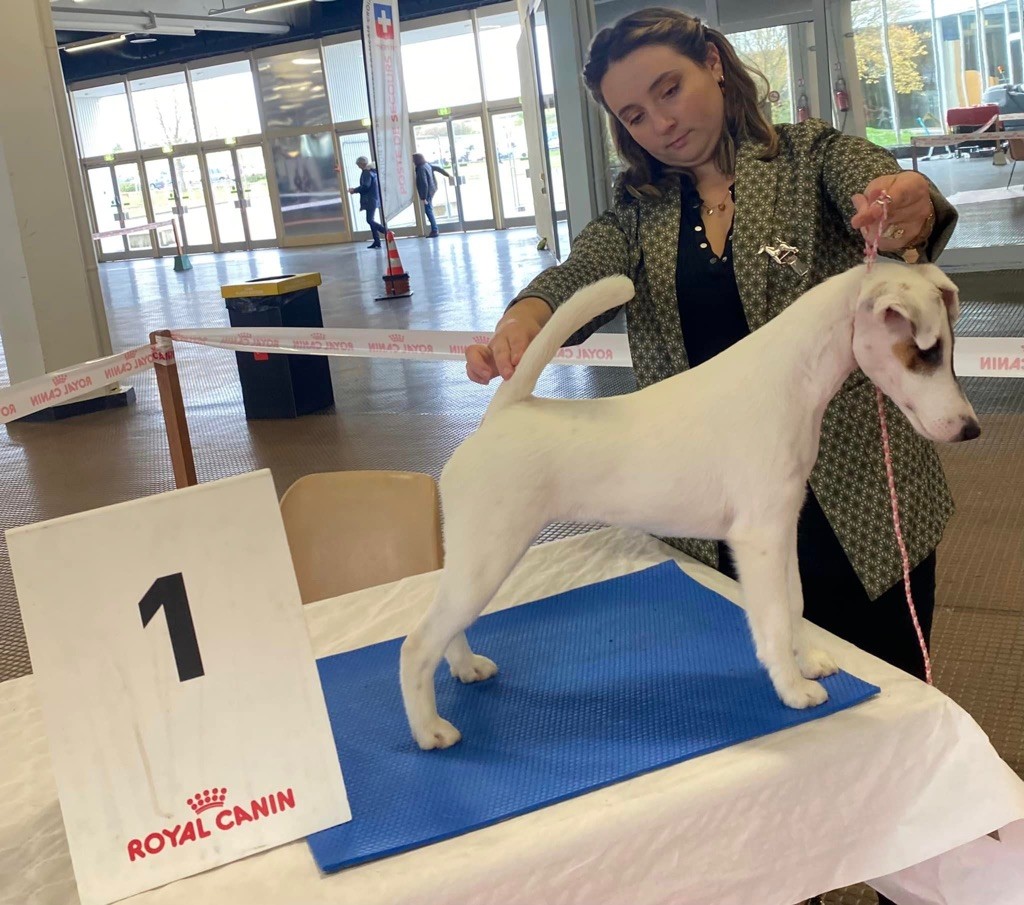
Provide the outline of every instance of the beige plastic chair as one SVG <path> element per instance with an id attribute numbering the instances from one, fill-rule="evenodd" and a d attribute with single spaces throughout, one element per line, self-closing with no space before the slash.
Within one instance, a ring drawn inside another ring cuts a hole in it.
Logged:
<path id="1" fill-rule="evenodd" d="M 279 502 L 303 603 L 308 603 L 440 568 L 444 564 L 437 485 L 430 475 L 412 472 L 382 471 L 350 471 L 306 475 L 293 483 Z"/>
<path id="2" fill-rule="evenodd" d="M 1007 184 L 1007 189 L 1009 189 L 1013 180 L 1015 169 L 1018 162 L 1024 161 L 1024 137 L 1020 138 L 1010 138 L 1007 142 L 1007 150 L 1009 158 L 1013 163 Z"/>

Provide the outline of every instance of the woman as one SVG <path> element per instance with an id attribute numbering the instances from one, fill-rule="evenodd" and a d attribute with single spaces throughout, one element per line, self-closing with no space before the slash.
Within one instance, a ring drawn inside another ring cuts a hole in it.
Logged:
<path id="1" fill-rule="evenodd" d="M 356 164 L 361 171 L 359 186 L 349 189 L 350 194 L 358 193 L 360 197 L 360 210 L 365 212 L 366 221 L 371 231 L 372 241 L 368 248 L 382 248 L 380 239 L 385 233 L 384 227 L 376 221 L 375 215 L 379 202 L 378 178 L 375 168 L 371 166 L 366 157 L 361 156 L 356 159 Z"/>
<path id="2" fill-rule="evenodd" d="M 865 232 L 879 221 L 883 210 L 872 202 L 884 190 L 892 197 L 880 252 L 932 260 L 946 244 L 956 222 L 956 212 L 921 174 L 902 170 L 889 152 L 816 121 L 774 127 L 763 118 L 756 83 L 725 37 L 686 14 L 653 8 L 628 16 L 595 37 L 583 76 L 593 96 L 609 113 L 616 145 L 627 168 L 616 184 L 613 207 L 581 231 L 566 262 L 541 273 L 511 304 L 490 343 L 467 350 L 467 374 L 479 383 L 511 375 L 525 348 L 559 304 L 580 287 L 615 272 L 632 277 L 638 294 L 625 311 L 636 380 L 641 388 L 706 360 L 769 320 L 811 286 L 862 261 Z M 891 520 L 874 390 L 859 372 L 848 380 L 825 414 L 819 454 L 801 524 L 800 559 L 808 618 L 916 675 L 923 675 L 922 659 L 904 599 L 900 561 Z M 913 566 L 913 590 L 923 626 L 929 630 L 934 602 L 935 549 L 953 508 L 942 470 L 931 444 L 919 437 L 893 405 L 887 408 L 906 537 Z M 729 573 L 732 568 L 723 546 L 701 540 L 675 540 L 674 545 Z M 614 315 L 613 311 L 572 337 L 578 343 Z M 794 249 L 792 255 L 775 255 L 782 242 Z"/>
<path id="3" fill-rule="evenodd" d="M 879 251 L 910 260 L 935 258 L 947 242 L 956 221 L 955 211 L 922 175 L 903 171 L 890 153 L 817 121 L 774 127 L 763 117 L 757 84 L 725 37 L 682 12 L 653 8 L 626 17 L 594 38 L 583 76 L 591 94 L 608 112 L 617 149 L 627 168 L 617 181 L 612 208 L 581 231 L 566 262 L 543 272 L 512 302 L 489 344 L 467 350 L 467 374 L 478 383 L 511 376 L 524 350 L 556 308 L 580 287 L 617 272 L 632 277 L 637 297 L 626 306 L 627 329 L 637 382 L 641 388 L 707 360 L 775 316 L 810 287 L 863 261 L 864 235 L 881 220 L 882 207 L 872 203 L 885 190 L 892 198 Z M 847 381 L 824 415 L 820 448 L 800 526 L 799 558 L 807 618 L 913 674 L 923 678 L 923 662 L 904 596 L 901 562 L 892 524 L 875 393 L 859 371 Z M 953 508 L 935 450 L 891 404 L 887 410 L 904 533 L 911 557 L 913 594 L 927 638 L 934 608 L 935 550 Z M 675 538 L 668 542 L 735 577 L 724 544 Z M 616 313 L 611 311 L 571 339 L 579 343 Z M 779 254 L 783 242 L 794 250 Z"/>

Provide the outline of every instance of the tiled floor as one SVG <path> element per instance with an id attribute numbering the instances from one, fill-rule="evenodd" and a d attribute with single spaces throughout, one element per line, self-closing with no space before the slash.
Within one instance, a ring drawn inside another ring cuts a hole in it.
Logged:
<path id="1" fill-rule="evenodd" d="M 415 292 L 411 299 L 379 302 L 383 258 L 363 245 L 194 257 L 192 272 L 175 274 L 169 260 L 109 264 L 101 268 L 114 347 L 120 350 L 143 342 L 152 328 L 227 325 L 219 285 L 254 277 L 314 270 L 324 274 L 320 292 L 326 325 L 415 329 L 480 329 L 492 327 L 508 299 L 552 258 L 538 251 L 530 229 L 401 241 L 399 248 Z M 1005 759 L 1024 776 L 1024 466 L 1024 380 L 971 379 L 963 382 L 982 419 L 985 434 L 979 441 L 941 450 L 959 508 L 941 549 L 938 610 L 934 641 L 938 685 L 975 715 Z M 298 476 L 313 471 L 368 467 L 411 469 L 437 474 L 454 448 L 475 426 L 493 390 L 467 382 L 461 364 L 332 359 L 336 409 L 292 421 L 246 422 L 232 354 L 203 348 L 179 348 L 182 378 L 200 480 L 208 480 L 262 467 L 271 467 L 280 493 Z M 51 424 L 15 424 L 0 428 L 0 527 L 6 528 L 170 489 L 173 484 L 153 375 L 132 377 L 139 399 L 134 407 Z M 957 277 L 965 291 L 961 335 L 1024 335 L 1024 290 L 1019 272 Z M 6 549 L 0 540 L 0 681 L 30 670 Z M 631 375 L 617 368 L 551 368 L 541 380 L 540 394 L 583 397 L 629 391 Z M 870 891 L 853 889 L 830 895 L 829 905 L 873 902 Z M 560 525 L 547 536 L 577 529 Z"/>

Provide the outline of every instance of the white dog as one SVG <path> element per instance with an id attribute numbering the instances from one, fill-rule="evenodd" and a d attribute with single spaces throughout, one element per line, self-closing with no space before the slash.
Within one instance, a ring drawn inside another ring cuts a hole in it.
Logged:
<path id="1" fill-rule="evenodd" d="M 624 276 L 610 277 L 582 290 L 559 307 L 525 353 L 513 377 L 498 387 L 480 428 L 457 449 L 441 475 L 441 490 L 445 520 L 446 563 L 432 607 L 404 642 L 401 653 L 401 687 L 412 735 L 422 749 L 450 747 L 461 738 L 459 731 L 437 713 L 433 674 L 444 654 L 454 675 L 467 684 L 493 676 L 497 665 L 470 649 L 464 631 L 475 621 L 540 530 L 554 521 L 583 521 L 635 527 L 659 535 L 725 540 L 735 556 L 756 651 L 783 703 L 801 709 L 824 702 L 828 695 L 817 679 L 838 669 L 829 654 L 809 647 L 802 633 L 802 595 L 797 564 L 797 522 L 816 455 L 825 406 L 858 367 L 900 407 L 918 433 L 938 442 L 971 439 L 980 433 L 975 414 L 952 373 L 952 323 L 959 307 L 956 287 L 936 266 L 879 262 L 870 275 L 862 265 L 819 284 L 763 327 L 703 365 L 625 396 L 576 401 L 532 397 L 537 379 L 565 339 L 596 316 L 633 298 L 633 284 Z"/>

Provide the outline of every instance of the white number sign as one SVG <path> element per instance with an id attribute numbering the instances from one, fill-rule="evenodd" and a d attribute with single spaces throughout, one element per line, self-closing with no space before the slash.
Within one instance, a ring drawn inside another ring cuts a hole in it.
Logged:
<path id="1" fill-rule="evenodd" d="M 64 821 L 82 904 L 102 905 L 350 820 L 350 813 L 272 480 L 264 471 L 154 496 L 6 532 L 37 685 L 42 701 Z"/>

